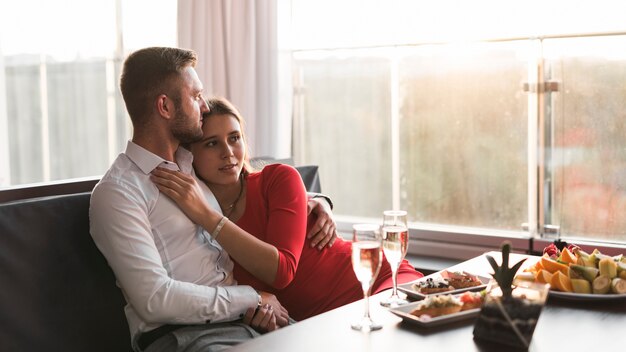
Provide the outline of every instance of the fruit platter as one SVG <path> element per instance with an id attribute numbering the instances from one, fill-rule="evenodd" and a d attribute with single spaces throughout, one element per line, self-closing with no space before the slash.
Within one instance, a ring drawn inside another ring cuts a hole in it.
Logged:
<path id="1" fill-rule="evenodd" d="M 622 254 L 611 256 L 601 253 L 597 248 L 590 252 L 586 252 L 579 247 L 575 245 L 557 241 L 544 248 L 542 257 L 533 265 L 528 267 L 515 277 L 518 279 L 550 284 L 550 296 L 573 300 L 602 300 L 626 298 L 626 257 Z"/>

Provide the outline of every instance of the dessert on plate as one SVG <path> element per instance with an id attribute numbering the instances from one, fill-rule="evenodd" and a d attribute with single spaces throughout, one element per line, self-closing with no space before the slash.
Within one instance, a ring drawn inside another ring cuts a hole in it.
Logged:
<path id="1" fill-rule="evenodd" d="M 484 301 L 485 293 L 487 291 L 475 292 L 467 291 L 459 296 L 459 300 L 463 303 L 461 310 L 462 311 L 479 308 L 481 307 Z"/>
<path id="2" fill-rule="evenodd" d="M 454 272 L 446 270 L 441 272 L 441 276 L 448 281 L 450 285 L 457 289 L 467 288 L 472 287 L 479 286 L 483 284 L 481 280 L 475 275 L 465 272 L 456 271 Z"/>
<path id="3" fill-rule="evenodd" d="M 446 279 L 442 278 L 435 277 L 435 278 L 430 277 L 424 280 L 421 280 L 413 284 L 413 288 L 417 291 L 424 294 L 440 293 L 454 290 L 454 288 Z"/>
<path id="4" fill-rule="evenodd" d="M 463 304 L 459 298 L 451 295 L 434 295 L 426 298 L 422 301 L 417 306 L 410 314 L 420 317 L 427 314 L 430 318 L 459 312 L 462 308 Z"/>

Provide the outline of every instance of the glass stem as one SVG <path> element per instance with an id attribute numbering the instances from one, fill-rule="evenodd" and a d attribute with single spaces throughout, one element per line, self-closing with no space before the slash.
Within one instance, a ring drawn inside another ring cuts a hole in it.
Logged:
<path id="1" fill-rule="evenodd" d="M 369 305 L 369 287 L 368 289 L 364 289 L 364 300 L 365 304 L 364 315 L 364 319 L 370 320 Z"/>
<path id="2" fill-rule="evenodd" d="M 397 289 L 397 276 L 399 264 L 394 268 L 396 269 L 392 268 L 392 297 L 396 297 L 398 296 Z"/>

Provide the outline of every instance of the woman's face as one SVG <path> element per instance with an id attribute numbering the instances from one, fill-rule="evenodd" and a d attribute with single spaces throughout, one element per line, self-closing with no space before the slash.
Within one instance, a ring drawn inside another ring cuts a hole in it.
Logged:
<path id="1" fill-rule="evenodd" d="M 194 157 L 193 163 L 197 175 L 202 179 L 209 184 L 216 184 L 225 185 L 236 183 L 241 172 L 245 155 L 245 143 L 242 137 L 242 133 L 240 124 L 235 117 L 227 114 L 217 114 L 204 118 L 202 127 L 203 131 L 203 136 L 201 141 L 191 144 L 191 151 Z"/>

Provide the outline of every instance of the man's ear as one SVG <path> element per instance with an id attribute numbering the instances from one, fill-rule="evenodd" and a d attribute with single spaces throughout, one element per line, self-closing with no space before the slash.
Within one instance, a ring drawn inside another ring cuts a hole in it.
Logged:
<path id="1" fill-rule="evenodd" d="M 159 114 L 163 117 L 167 119 L 171 118 L 173 116 L 174 110 L 173 101 L 166 96 L 168 95 L 162 94 L 157 97 L 156 103 L 156 107 Z"/>

